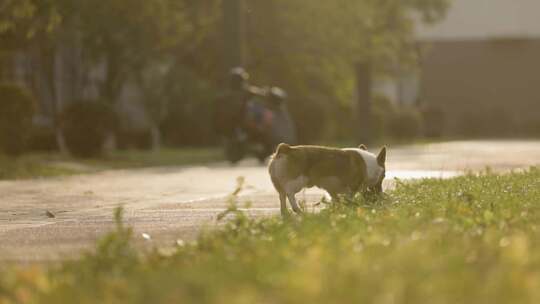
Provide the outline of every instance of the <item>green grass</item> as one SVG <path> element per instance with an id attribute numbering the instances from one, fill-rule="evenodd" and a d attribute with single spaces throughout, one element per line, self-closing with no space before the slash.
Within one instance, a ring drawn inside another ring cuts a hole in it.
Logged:
<path id="1" fill-rule="evenodd" d="M 99 167 L 123 169 L 130 168 L 155 167 L 164 166 L 180 166 L 196 164 L 201 164 L 225 160 L 221 149 L 217 148 L 185 148 L 179 149 L 163 148 L 156 152 L 136 150 L 120 151 L 111 152 L 106 156 L 102 158 L 83 160 L 83 163 Z"/>
<path id="2" fill-rule="evenodd" d="M 81 172 L 80 170 L 74 169 L 66 168 L 48 163 L 45 160 L 51 157 L 48 155 L 36 156 L 36 155 L 14 158 L 5 156 L 0 153 L 0 180 L 17 179 L 40 177 L 48 177 L 73 174 Z"/>
<path id="3" fill-rule="evenodd" d="M 395 189 L 381 198 L 366 200 L 360 198 L 327 208 L 318 214 L 309 214 L 284 220 L 280 218 L 252 219 L 232 207 L 225 216 L 227 224 L 218 230 L 205 232 L 195 243 L 179 245 L 174 253 L 164 254 L 158 250 L 142 253 L 130 243 L 131 230 L 118 221 L 118 229 L 100 241 L 96 251 L 76 261 L 66 262 L 59 267 L 5 270 L 0 280 L 0 299 L 14 302 L 45 303 L 540 303 L 540 170 L 533 168 L 526 172 L 499 175 L 487 172 L 478 176 L 470 175 L 448 180 L 427 180 L 411 183 L 399 183 Z"/>
<path id="4" fill-rule="evenodd" d="M 29 154 L 16 158 L 10 158 L 0 154 L 0 180 L 13 179 L 21 179 L 67 175 L 87 173 L 110 169 L 121 169 L 164 166 L 180 166 L 200 164 L 224 160 L 223 154 L 221 150 L 217 148 L 197 148 L 169 149 L 165 148 L 155 152 L 130 150 L 126 151 L 114 151 L 100 158 L 90 159 L 78 159 L 56 153 L 35 153 Z"/>

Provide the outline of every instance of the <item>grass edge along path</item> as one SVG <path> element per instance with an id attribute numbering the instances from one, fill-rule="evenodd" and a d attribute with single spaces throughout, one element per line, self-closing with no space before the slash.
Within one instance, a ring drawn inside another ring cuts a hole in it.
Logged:
<path id="1" fill-rule="evenodd" d="M 16 158 L 11 158 L 0 154 L 0 180 L 12 180 L 49 177 L 91 173 L 103 170 L 169 166 L 176 166 L 197 165 L 220 161 L 224 161 L 223 152 L 218 148 L 184 148 L 180 149 L 164 148 L 157 151 L 149 151 L 127 150 L 110 152 L 99 158 L 83 159 L 78 159 L 56 153 L 33 153 Z"/>
<path id="2" fill-rule="evenodd" d="M 294 216 L 284 220 L 278 217 L 258 219 L 248 217 L 233 206 L 222 216 L 226 222 L 223 227 L 203 233 L 196 242 L 186 244 L 179 240 L 175 253 L 164 255 L 157 249 L 142 253 L 132 245 L 130 229 L 122 224 L 120 210 L 116 213 L 117 229 L 99 242 L 94 253 L 89 253 L 79 260 L 64 262 L 61 266 L 3 270 L 0 283 L 0 303 L 47 303 L 540 303 L 540 169 L 532 168 L 527 171 L 502 175 L 488 172 L 445 180 L 432 179 L 405 183 L 398 182 L 396 189 L 379 198 L 367 201 L 360 197 L 331 206 L 319 213 Z"/>

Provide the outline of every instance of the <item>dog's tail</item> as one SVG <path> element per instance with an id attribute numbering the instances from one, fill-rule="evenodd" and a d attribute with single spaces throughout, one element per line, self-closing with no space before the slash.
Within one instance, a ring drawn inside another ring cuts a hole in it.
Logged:
<path id="1" fill-rule="evenodd" d="M 277 191 L 281 194 L 285 193 L 283 188 L 281 185 L 279 175 L 283 173 L 278 173 L 278 168 L 283 166 L 277 164 L 281 161 L 285 161 L 284 165 L 288 163 L 285 159 L 279 160 L 288 154 L 292 149 L 290 145 L 282 143 L 277 146 L 275 153 L 271 157 L 270 163 L 268 168 L 272 182 Z"/>
<path id="2" fill-rule="evenodd" d="M 286 154 L 291 151 L 291 146 L 285 143 L 280 143 L 282 144 L 279 144 L 276 150 L 275 154 L 278 155 L 282 154 Z"/>
<path id="3" fill-rule="evenodd" d="M 274 153 L 273 155 L 272 153 L 271 160 L 273 160 L 278 158 L 281 156 L 287 155 L 292 149 L 291 146 L 285 143 L 280 143 L 282 144 L 279 144 Z"/>

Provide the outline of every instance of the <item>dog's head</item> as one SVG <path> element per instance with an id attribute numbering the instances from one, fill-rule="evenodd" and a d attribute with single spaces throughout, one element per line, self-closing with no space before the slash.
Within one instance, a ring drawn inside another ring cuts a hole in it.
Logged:
<path id="1" fill-rule="evenodd" d="M 386 169 L 385 162 L 386 164 L 386 147 L 383 147 L 377 155 L 370 153 L 365 145 L 361 145 L 357 148 L 344 149 L 347 151 L 354 151 L 359 154 L 363 159 L 366 166 L 366 170 L 362 173 L 366 174 L 362 180 L 362 183 L 367 186 L 367 190 L 371 192 L 380 193 L 382 192 L 382 184 L 385 177 Z"/>
<path id="2" fill-rule="evenodd" d="M 370 186 L 369 189 L 377 193 L 381 193 L 383 191 L 382 186 L 383 181 L 385 177 L 386 169 L 385 162 L 386 164 L 386 147 L 383 147 L 376 157 L 377 170 L 374 170 L 374 172 L 375 176 L 371 177 L 368 178 L 372 180 L 376 180 L 375 186 Z"/>

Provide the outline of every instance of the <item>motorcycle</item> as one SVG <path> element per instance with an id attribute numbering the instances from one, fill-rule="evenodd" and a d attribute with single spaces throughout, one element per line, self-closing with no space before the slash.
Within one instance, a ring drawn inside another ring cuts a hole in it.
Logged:
<path id="1" fill-rule="evenodd" d="M 294 123 L 289 114 L 286 103 L 287 95 L 285 91 L 277 87 L 265 89 L 252 88 L 256 91 L 247 98 L 246 102 L 241 103 L 240 114 L 237 118 L 231 131 L 228 135 L 223 137 L 226 158 L 232 163 L 236 163 L 248 155 L 253 155 L 262 163 L 271 155 L 279 144 L 283 142 L 293 144 L 296 142 L 296 135 Z"/>

